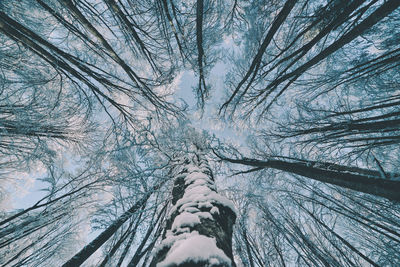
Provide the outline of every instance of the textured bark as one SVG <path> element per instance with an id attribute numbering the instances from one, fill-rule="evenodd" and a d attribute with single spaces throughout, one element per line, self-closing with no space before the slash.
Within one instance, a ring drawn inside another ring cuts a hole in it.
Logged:
<path id="1" fill-rule="evenodd" d="M 229 201 L 216 193 L 213 175 L 206 161 L 203 157 L 200 152 L 186 156 L 180 160 L 173 170 L 175 177 L 174 187 L 172 191 L 172 202 L 173 206 L 167 221 L 163 239 L 157 249 L 152 262 L 150 266 L 177 266 L 181 267 L 188 266 L 210 266 L 214 267 L 221 266 L 235 266 L 232 253 L 232 228 L 236 218 L 236 215 Z M 207 258 L 197 257 L 191 252 L 197 250 L 209 250 L 209 247 L 203 247 L 199 243 L 187 241 L 193 237 L 198 237 L 200 236 L 205 237 L 215 241 L 217 254 Z M 178 254 L 179 249 L 183 247 L 180 244 L 188 245 L 185 251 L 190 251 L 179 260 L 171 262 L 173 253 Z M 199 219 L 198 223 L 180 223 L 185 215 Z M 218 257 L 218 253 L 223 253 L 223 258 Z M 205 193 L 200 193 L 201 190 L 205 190 Z"/>
<path id="2" fill-rule="evenodd" d="M 72 258 L 62 265 L 62 267 L 74 267 L 79 266 L 82 264 L 92 255 L 105 243 L 111 238 L 111 236 L 115 234 L 118 230 L 134 213 L 145 205 L 150 196 L 164 184 L 164 180 L 161 183 L 156 185 L 139 200 L 128 210 L 124 213 L 107 228 L 101 233 L 93 240 L 76 254 Z"/>
<path id="3" fill-rule="evenodd" d="M 396 180 L 382 179 L 379 171 L 365 169 L 354 167 L 328 163 L 324 162 L 319 162 L 300 160 L 292 160 L 268 159 L 264 161 L 253 159 L 244 158 L 242 159 L 233 159 L 224 157 L 217 155 L 223 160 L 233 163 L 256 167 L 257 167 L 256 171 L 262 168 L 270 168 L 280 170 L 305 177 L 322 182 L 335 185 L 342 187 L 369 194 L 386 198 L 393 201 L 400 201 L 400 182 L 397 178 L 397 173 L 396 176 Z"/>

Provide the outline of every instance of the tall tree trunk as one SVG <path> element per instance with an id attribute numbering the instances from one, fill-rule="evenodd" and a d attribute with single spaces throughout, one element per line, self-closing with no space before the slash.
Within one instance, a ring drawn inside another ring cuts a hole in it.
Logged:
<path id="1" fill-rule="evenodd" d="M 212 173 L 207 161 L 204 157 L 204 152 L 197 151 L 180 158 L 172 170 L 172 174 L 175 180 L 172 195 L 172 202 L 173 206 L 169 214 L 162 240 L 156 251 L 154 258 L 150 266 L 153 267 L 172 266 L 176 267 L 193 266 L 210 266 L 214 267 L 231 266 L 236 266 L 233 260 L 232 249 L 232 228 L 236 218 L 234 208 L 231 202 L 217 193 L 216 190 Z"/>
<path id="2" fill-rule="evenodd" d="M 107 228 L 88 244 L 72 257 L 72 258 L 62 265 L 62 267 L 76 267 L 81 265 L 92 255 L 117 232 L 120 227 L 136 212 L 141 208 L 143 208 L 152 194 L 160 188 L 165 182 L 165 180 L 155 185 L 140 199 L 128 210 L 119 217 Z"/>
<path id="3" fill-rule="evenodd" d="M 221 160 L 244 165 L 256 167 L 256 168 L 246 172 L 262 170 L 264 168 L 271 168 L 298 175 L 322 182 L 335 185 L 342 187 L 369 194 L 386 198 L 393 201 L 400 201 L 400 181 L 397 179 L 399 174 L 395 173 L 387 176 L 392 180 L 381 178 L 380 172 L 375 170 L 371 170 L 355 167 L 323 162 L 311 161 L 291 158 L 290 160 L 283 160 L 275 158 L 268 159 L 264 161 L 256 159 L 243 158 L 239 159 L 228 158 L 215 153 Z M 393 179 L 389 177 L 393 175 Z"/>

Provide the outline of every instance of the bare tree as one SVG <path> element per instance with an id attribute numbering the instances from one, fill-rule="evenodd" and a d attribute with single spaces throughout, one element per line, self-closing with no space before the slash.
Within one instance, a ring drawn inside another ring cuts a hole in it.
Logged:
<path id="1" fill-rule="evenodd" d="M 43 191 L 33 196 L 36 200 L 20 209 L 7 208 L 0 211 L 0 264 L 6 266 L 71 266 L 89 265 L 104 266 L 258 266 L 399 266 L 399 224 L 400 176 L 398 168 L 399 141 L 399 36 L 396 31 L 400 26 L 399 2 L 395 0 L 286 0 L 227 1 L 213 0 L 180 1 L 176 0 L 60 0 L 0 0 L 0 198 L 7 194 L 6 183 L 18 178 L 18 172 L 29 175 L 32 167 L 42 167 L 41 176 L 32 178 Z M 211 127 L 198 122 L 192 111 L 205 111 L 209 108 L 220 110 L 218 120 L 226 126 L 245 127 L 240 136 L 227 136 L 225 129 L 212 131 L 238 142 L 237 148 L 194 126 Z M 198 103 L 193 109 L 177 98 L 179 78 L 188 72 L 196 74 L 193 99 Z M 230 66 L 222 88 L 212 87 L 208 77 L 220 65 Z M 212 88 L 226 94 L 219 106 L 207 105 Z"/>
<path id="2" fill-rule="evenodd" d="M 267 21 L 271 21 L 269 28 L 260 32 L 257 27 L 260 23 L 251 18 L 257 7 L 248 7 L 248 13 L 237 19 L 247 21 L 251 30 L 254 26 L 257 35 L 247 35 L 248 44 L 247 51 L 255 55 L 243 54 L 248 58 L 252 58 L 251 62 L 242 63 L 238 60 L 236 66 L 231 77 L 240 77 L 237 83 L 230 81 L 232 92 L 227 100 L 221 107 L 220 112 L 231 106 L 231 111 L 235 112 L 237 105 L 245 104 L 247 108 L 238 115 L 250 116 L 258 108 L 256 115 L 260 118 L 265 114 L 281 95 L 293 87 L 299 79 L 308 80 L 307 75 L 311 74 L 313 80 L 317 76 L 323 76 L 322 68 L 316 68 L 328 60 L 331 55 L 335 55 L 339 51 L 361 37 L 368 31 L 387 17 L 399 7 L 398 2 L 392 1 L 378 4 L 374 1 L 331 1 L 325 5 L 321 5 L 319 1 L 286 1 L 279 10 L 276 6 L 265 7 L 270 12 L 259 11 L 260 17 Z M 364 71 L 369 72 L 364 67 L 380 71 L 392 63 L 386 62 L 380 65 L 374 64 L 383 59 L 379 56 L 359 65 L 347 67 L 345 74 L 351 73 L 350 80 Z M 313 87 L 307 86 L 308 90 L 313 90 Z"/>
<path id="3" fill-rule="evenodd" d="M 172 171 L 174 182 L 174 187 L 172 193 L 172 205 L 166 225 L 164 229 L 163 239 L 157 248 L 155 256 L 150 266 L 186 266 L 190 265 L 203 266 L 235 266 L 232 251 L 232 227 L 236 217 L 233 206 L 228 200 L 217 194 L 211 171 L 204 156 L 204 152 L 196 149 L 192 154 L 182 156 L 177 159 Z"/>

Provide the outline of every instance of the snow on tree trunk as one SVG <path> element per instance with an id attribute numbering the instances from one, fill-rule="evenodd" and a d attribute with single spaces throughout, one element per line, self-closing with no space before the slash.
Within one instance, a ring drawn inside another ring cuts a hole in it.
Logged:
<path id="1" fill-rule="evenodd" d="M 172 202 L 173 206 L 166 224 L 166 231 L 163 236 L 163 239 L 157 249 L 153 260 L 150 266 L 165 267 L 203 266 L 214 267 L 236 266 L 233 260 L 232 249 L 232 228 L 236 218 L 235 210 L 232 202 L 217 193 L 212 173 L 207 161 L 204 156 L 202 151 L 183 156 L 173 168 L 172 172 L 175 178 L 174 186 L 172 194 Z"/>

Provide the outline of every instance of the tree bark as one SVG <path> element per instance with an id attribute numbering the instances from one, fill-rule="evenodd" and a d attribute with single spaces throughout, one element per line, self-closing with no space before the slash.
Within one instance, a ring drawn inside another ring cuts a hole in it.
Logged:
<path id="1" fill-rule="evenodd" d="M 63 263 L 62 267 L 73 267 L 80 266 L 84 262 L 93 254 L 106 242 L 107 242 L 112 235 L 117 232 L 117 231 L 137 210 L 141 208 L 145 205 L 147 201 L 154 192 L 159 189 L 162 184 L 164 184 L 165 180 L 156 185 L 139 200 L 128 210 L 123 214 L 116 220 L 106 229 L 80 251 L 64 264 Z"/>
<path id="2" fill-rule="evenodd" d="M 336 185 L 353 190 L 386 198 L 393 201 L 400 201 L 400 180 L 390 180 L 380 178 L 379 171 L 374 171 L 365 169 L 334 164 L 323 162 L 319 162 L 300 160 L 291 160 L 269 159 L 265 161 L 254 159 L 242 158 L 244 159 L 234 159 L 223 157 L 217 154 L 221 159 L 230 162 L 260 168 L 271 168 L 295 174 L 325 183 Z"/>
<path id="3" fill-rule="evenodd" d="M 170 211 L 162 241 L 157 248 L 152 262 L 150 266 L 154 267 L 175 266 L 173 267 L 204 266 L 220 267 L 227 266 L 236 266 L 233 260 L 232 247 L 232 230 L 236 217 L 235 211 L 231 202 L 217 193 L 215 187 L 213 175 L 204 156 L 203 152 L 198 152 L 186 155 L 178 160 L 178 163 L 172 168 L 172 173 L 175 177 L 174 187 L 172 191 L 172 202 L 173 206 Z"/>

